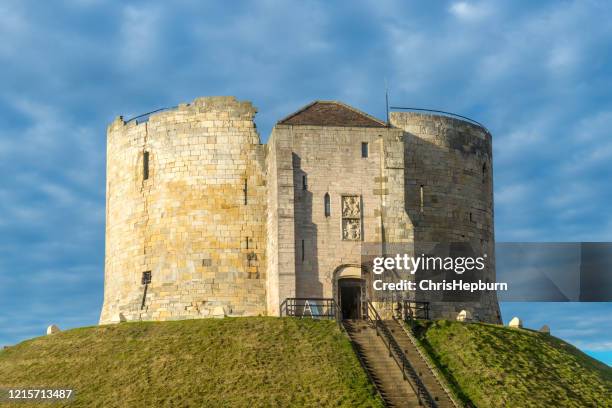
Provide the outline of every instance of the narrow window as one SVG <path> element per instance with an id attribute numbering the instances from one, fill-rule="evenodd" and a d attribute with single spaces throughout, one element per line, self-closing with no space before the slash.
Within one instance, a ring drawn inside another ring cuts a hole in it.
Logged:
<path id="1" fill-rule="evenodd" d="M 307 185 L 307 176 L 305 175 L 303 175 L 302 180 L 302 184 L 303 190 L 307 190 L 308 186 Z"/>
<path id="2" fill-rule="evenodd" d="M 148 151 L 144 151 L 143 156 L 143 180 L 147 180 L 149 177 L 149 153 Z"/>
<path id="3" fill-rule="evenodd" d="M 246 178 L 244 181 L 244 186 L 243 190 L 244 196 L 244 205 L 247 205 L 248 201 L 247 195 L 248 191 L 248 187 L 247 180 Z"/>
<path id="4" fill-rule="evenodd" d="M 303 240 L 301 240 L 301 261 L 303 262 L 305 258 L 305 241 Z"/>
<path id="5" fill-rule="evenodd" d="M 150 284 L 151 282 L 151 271 L 146 271 L 142 273 L 142 277 L 141 281 L 143 285 Z"/>
<path id="6" fill-rule="evenodd" d="M 483 163 L 482 172 L 482 184 L 485 184 L 487 180 L 487 175 L 488 171 L 486 163 Z"/>
<path id="7" fill-rule="evenodd" d="M 361 145 L 361 157 L 363 158 L 367 158 L 368 156 L 368 143 L 366 142 L 362 142 Z"/>
<path id="8" fill-rule="evenodd" d="M 329 217 L 331 213 L 331 208 L 330 197 L 329 193 L 326 193 L 324 197 L 324 209 L 325 217 Z"/>
<path id="9" fill-rule="evenodd" d="M 424 211 L 424 187 L 422 184 L 420 187 L 420 212 L 423 213 Z"/>
<path id="10" fill-rule="evenodd" d="M 146 271 L 142 273 L 141 283 L 145 286 L 144 287 L 142 300 L 141 305 L 141 310 L 143 310 L 145 306 L 148 286 L 151 282 L 151 271 Z"/>
<path id="11" fill-rule="evenodd" d="M 469 216 L 470 222 L 473 222 L 473 213 L 471 212 L 470 211 Z"/>
<path id="12" fill-rule="evenodd" d="M 248 235 L 245 239 L 246 247 L 246 249 L 249 249 L 249 239 Z"/>

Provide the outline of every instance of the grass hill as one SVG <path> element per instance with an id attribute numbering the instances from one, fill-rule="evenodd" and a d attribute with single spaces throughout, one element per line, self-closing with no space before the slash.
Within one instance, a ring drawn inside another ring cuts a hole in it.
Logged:
<path id="1" fill-rule="evenodd" d="M 612 407 L 612 368 L 588 356 L 569 344 L 552 336 L 537 332 L 477 323 L 469 324 L 445 321 L 421 322 L 414 329 L 421 343 L 463 400 L 479 407 Z"/>
<path id="2" fill-rule="evenodd" d="M 382 402 L 376 395 L 357 359 L 348 340 L 333 321 L 263 317 L 190 320 L 167 322 L 144 322 L 82 328 L 28 340 L 0 352 L 0 388 L 19 386 L 71 387 L 75 389 L 76 399 L 63 405 L 73 407 L 273 407 L 322 407 L 327 406 L 350 407 L 382 407 Z M 19 402 L 12 405 L 17 407 L 36 406 Z"/>
<path id="3" fill-rule="evenodd" d="M 98 407 L 382 407 L 382 402 L 375 393 L 359 363 L 347 338 L 338 328 L 335 322 L 288 318 L 256 317 L 132 323 L 81 328 L 28 340 L 0 352 L 0 387 L 70 387 L 76 390 L 76 400 L 50 406 Z M 612 407 L 612 369 L 587 356 L 572 346 L 556 338 L 527 330 L 519 330 L 484 324 L 438 321 L 419 323 L 414 329 L 423 346 L 445 375 L 460 398 L 478 407 Z M 20 402 L 12 407 L 42 406 Z M 0 401 L 2 407 L 10 405 Z"/>

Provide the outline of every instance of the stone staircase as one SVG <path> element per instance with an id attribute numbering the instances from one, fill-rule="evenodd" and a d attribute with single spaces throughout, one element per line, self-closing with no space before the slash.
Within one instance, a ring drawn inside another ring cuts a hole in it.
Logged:
<path id="1" fill-rule="evenodd" d="M 456 406 L 441 384 L 437 377 L 440 374 L 434 373 L 435 368 L 430 368 L 413 343 L 405 329 L 402 327 L 401 323 L 395 320 L 385 320 L 384 323 L 391 332 L 397 343 L 399 345 L 412 366 L 415 369 L 421 380 L 434 400 L 436 407 L 443 408 L 455 408 Z"/>
<path id="2" fill-rule="evenodd" d="M 344 320 L 343 323 L 347 333 L 355 346 L 357 353 L 365 368 L 370 378 L 374 383 L 385 402 L 388 407 L 419 407 L 419 400 L 408 382 L 404 380 L 402 372 L 394 359 L 389 354 L 387 347 L 381 338 L 377 334 L 376 330 L 364 320 Z"/>

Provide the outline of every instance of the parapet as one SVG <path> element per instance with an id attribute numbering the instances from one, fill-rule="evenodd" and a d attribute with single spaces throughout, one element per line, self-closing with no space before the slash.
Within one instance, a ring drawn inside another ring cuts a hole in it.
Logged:
<path id="1" fill-rule="evenodd" d="M 457 116 L 451 116 L 429 111 L 405 111 L 399 112 L 395 111 L 389 113 L 390 119 L 390 123 L 394 126 L 399 127 L 409 132 L 434 134 L 439 132 L 441 128 L 449 129 L 453 129 L 463 133 L 468 133 L 484 140 L 491 139 L 491 134 L 484 126 L 470 119 Z M 433 129 L 428 129 L 423 126 L 433 126 Z"/>
<path id="2" fill-rule="evenodd" d="M 208 97 L 199 97 L 195 99 L 190 103 L 183 103 L 173 107 L 165 108 L 160 108 L 150 112 L 138 115 L 134 117 L 125 120 L 123 116 L 117 116 L 114 120 L 108 127 L 109 132 L 125 126 L 137 126 L 143 123 L 151 121 L 161 121 L 172 115 L 180 115 L 200 113 L 227 112 L 227 119 L 252 120 L 257 112 L 256 107 L 249 101 L 239 101 L 235 96 L 210 96 Z"/>

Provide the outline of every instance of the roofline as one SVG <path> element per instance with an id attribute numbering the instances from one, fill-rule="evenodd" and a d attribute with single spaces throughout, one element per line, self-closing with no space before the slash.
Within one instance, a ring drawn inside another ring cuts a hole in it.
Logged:
<path id="1" fill-rule="evenodd" d="M 312 106 L 318 103 L 331 104 L 335 104 L 340 105 L 354 112 L 367 117 L 369 119 L 380 124 L 385 127 L 389 126 L 388 124 L 369 114 L 353 107 L 343 102 L 335 100 L 315 100 L 292 113 L 287 116 L 276 122 L 277 125 L 282 125 L 284 122 L 301 113 Z M 290 125 L 293 126 L 302 126 L 300 125 Z"/>

